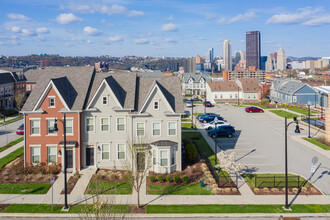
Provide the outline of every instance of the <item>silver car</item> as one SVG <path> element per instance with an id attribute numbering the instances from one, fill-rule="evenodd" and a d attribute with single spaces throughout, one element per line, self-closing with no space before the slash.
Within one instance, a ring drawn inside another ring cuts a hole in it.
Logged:
<path id="1" fill-rule="evenodd" d="M 209 123 L 204 124 L 204 129 L 210 130 L 211 129 L 215 129 L 215 123 L 216 122 L 212 121 Z M 217 126 L 227 125 L 231 125 L 231 124 L 225 121 L 219 120 L 217 122 Z"/>

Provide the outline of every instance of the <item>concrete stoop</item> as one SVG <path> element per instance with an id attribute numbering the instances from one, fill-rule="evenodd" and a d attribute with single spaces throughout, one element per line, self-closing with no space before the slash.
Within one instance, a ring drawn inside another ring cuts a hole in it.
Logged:
<path id="1" fill-rule="evenodd" d="M 97 169 L 96 168 L 94 169 L 85 169 L 80 171 L 81 177 L 76 184 L 71 193 L 71 195 L 76 195 L 83 196 L 87 188 L 89 183 L 92 176 L 96 173 Z"/>

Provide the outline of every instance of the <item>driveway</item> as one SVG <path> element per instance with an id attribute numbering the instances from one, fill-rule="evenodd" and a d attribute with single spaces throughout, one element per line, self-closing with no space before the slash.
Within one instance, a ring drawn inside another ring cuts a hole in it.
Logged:
<path id="1" fill-rule="evenodd" d="M 20 119 L 20 120 L 10 123 L 6 125 L 0 125 L 0 147 L 6 145 L 6 144 L 19 138 L 20 137 L 24 136 L 22 135 L 18 135 L 16 134 L 16 130 L 22 123 L 23 125 L 23 119 Z"/>
<path id="2" fill-rule="evenodd" d="M 228 152 L 235 152 L 237 161 L 244 166 L 246 171 L 265 173 L 284 173 L 284 168 L 285 164 L 284 157 L 284 118 L 280 118 L 272 113 L 267 111 L 264 113 L 246 113 L 242 107 L 233 107 L 229 105 L 218 105 L 212 108 L 207 108 L 207 112 L 214 112 L 218 113 L 234 126 L 237 132 L 234 138 L 218 138 L 218 147 Z M 308 137 L 307 129 L 302 130 L 300 134 L 294 133 L 295 128 L 295 124 L 291 124 L 288 130 L 288 168 L 290 173 L 298 174 L 306 178 L 311 176 L 310 170 L 312 165 L 311 161 L 314 156 L 318 157 L 317 169 L 315 173 L 312 177 L 312 182 L 326 194 L 330 194 L 330 162 L 328 158 L 297 142 L 289 137 L 294 136 Z M 204 107 L 197 105 L 193 112 L 204 112 Z M 293 119 L 288 119 L 289 123 Z"/>

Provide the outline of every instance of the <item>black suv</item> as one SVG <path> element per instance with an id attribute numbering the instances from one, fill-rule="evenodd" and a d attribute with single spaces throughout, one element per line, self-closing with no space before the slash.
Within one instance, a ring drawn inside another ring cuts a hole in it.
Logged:
<path id="1" fill-rule="evenodd" d="M 232 138 L 235 132 L 235 130 L 233 126 L 229 125 L 223 125 L 218 127 L 217 126 L 217 130 L 216 134 L 215 133 L 215 129 L 208 130 L 208 135 L 212 137 L 213 138 L 215 138 L 215 135 L 217 134 L 217 137 L 224 136 L 231 138 Z"/>

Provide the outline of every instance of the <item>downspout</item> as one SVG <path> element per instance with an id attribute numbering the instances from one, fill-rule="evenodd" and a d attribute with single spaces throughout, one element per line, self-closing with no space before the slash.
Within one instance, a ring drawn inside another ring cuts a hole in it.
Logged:
<path id="1" fill-rule="evenodd" d="M 26 115 L 24 112 L 24 167 L 26 167 Z"/>

